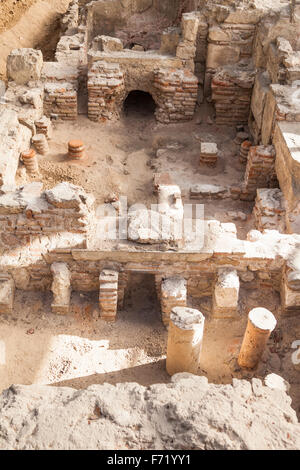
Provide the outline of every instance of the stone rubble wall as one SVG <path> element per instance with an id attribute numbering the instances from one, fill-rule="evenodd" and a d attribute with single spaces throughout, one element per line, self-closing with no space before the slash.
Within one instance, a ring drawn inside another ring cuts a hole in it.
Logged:
<path id="1" fill-rule="evenodd" d="M 0 196 L 0 241 L 1 253 L 5 255 L 5 250 L 11 251 L 17 251 L 21 246 L 30 247 L 31 243 L 33 252 L 34 250 L 35 241 L 42 237 L 50 237 L 53 235 L 57 236 L 61 233 L 72 233 L 81 235 L 85 240 L 86 234 L 90 227 L 93 210 L 93 198 L 85 193 L 81 188 L 65 183 L 61 183 L 53 189 L 42 192 L 42 183 L 33 183 L 11 192 L 8 192 Z"/>
<path id="2" fill-rule="evenodd" d="M 80 5 L 78 0 L 72 0 L 70 3 L 68 8 L 66 12 L 61 19 L 61 30 L 62 34 L 71 35 L 75 33 L 78 28 L 79 24 L 79 9 Z"/>
<path id="3" fill-rule="evenodd" d="M 182 38 L 177 47 L 176 56 L 183 61 L 183 67 L 187 68 L 193 72 L 195 71 L 195 59 L 197 47 L 197 38 L 199 26 L 199 18 L 196 12 L 192 12 L 190 13 L 186 13 L 182 15 L 181 26 L 182 34 Z"/>
<path id="4" fill-rule="evenodd" d="M 300 88 L 300 84 L 291 86 L 285 85 L 271 84 L 268 91 L 265 101 L 265 105 L 263 111 L 263 115 L 261 131 L 261 139 L 263 144 L 267 145 L 273 141 L 276 127 L 276 123 L 284 121 L 289 122 L 300 122 L 300 117 L 298 101 L 294 97 L 298 95 Z"/>
<path id="5" fill-rule="evenodd" d="M 291 406 L 291 399 L 285 391 L 267 387 L 258 378 L 251 381 L 233 379 L 232 385 L 221 385 L 209 384 L 206 378 L 185 373 L 173 375 L 170 384 L 155 384 L 147 388 L 135 383 L 93 385 L 84 390 L 61 387 L 13 385 L 0 395 L 0 416 L 2 431 L 0 438 L 0 449 L 29 450 L 64 450 L 107 450 L 111 449 L 128 450 L 142 449 L 193 450 L 261 450 L 298 449 L 300 445 L 300 426 L 295 413 Z"/>
<path id="6" fill-rule="evenodd" d="M 259 69 L 263 69 L 267 70 L 273 83 L 290 84 L 295 80 L 299 79 L 300 67 L 299 45 L 297 43 L 299 27 L 299 13 L 296 21 L 291 22 L 287 11 L 282 10 L 281 15 L 276 15 L 272 18 L 267 16 L 258 26 L 255 40 L 254 55 L 255 66 Z"/>
<path id="7" fill-rule="evenodd" d="M 199 20 L 197 36 L 196 43 L 196 52 L 194 60 L 195 64 L 195 68 L 194 72 L 197 77 L 199 82 L 199 86 L 200 86 L 202 90 L 204 86 L 206 65 L 208 38 L 208 32 L 209 26 L 207 21 L 203 15 L 199 11 L 197 13 Z"/>
<path id="8" fill-rule="evenodd" d="M 257 229 L 262 232 L 265 230 L 277 230 L 282 233 L 286 232 L 285 218 L 286 216 L 286 206 L 284 197 L 282 193 L 279 189 L 258 189 L 254 208 L 253 213 L 255 220 L 255 225 Z"/>
<path id="9" fill-rule="evenodd" d="M 84 69 L 87 61 L 87 53 L 88 33 L 85 14 L 81 15 L 79 1 L 77 0 L 72 0 L 67 11 L 61 20 L 61 36 L 56 48 L 55 59 L 56 61 L 66 65 L 72 65 Z"/>

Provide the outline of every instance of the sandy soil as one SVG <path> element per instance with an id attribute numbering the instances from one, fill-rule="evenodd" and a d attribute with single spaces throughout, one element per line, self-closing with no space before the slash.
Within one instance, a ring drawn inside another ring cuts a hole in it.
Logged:
<path id="1" fill-rule="evenodd" d="M 6 58 L 12 49 L 26 47 L 32 47 L 43 50 L 45 60 L 52 60 L 54 50 L 59 37 L 59 27 L 58 23 L 61 14 L 65 12 L 71 0 L 17 0 L 0 0 L 0 78 L 5 78 L 6 70 Z"/>
<path id="2" fill-rule="evenodd" d="M 8 29 L 14 25 L 24 14 L 27 10 L 37 0 L 20 0 L 16 2 L 15 0 L 0 0 L 0 33 L 4 30 Z"/>

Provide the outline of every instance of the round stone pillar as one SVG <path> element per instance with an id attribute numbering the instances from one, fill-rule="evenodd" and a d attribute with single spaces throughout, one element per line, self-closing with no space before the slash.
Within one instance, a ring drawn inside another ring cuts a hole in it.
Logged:
<path id="1" fill-rule="evenodd" d="M 205 318 L 201 312 L 192 308 L 180 307 L 174 307 L 171 311 L 168 335 L 168 341 L 166 367 L 168 374 L 172 376 L 177 373 L 186 372 L 196 374 L 198 369 L 202 345 Z"/>
<path id="2" fill-rule="evenodd" d="M 256 367 L 260 360 L 265 348 L 270 335 L 276 326 L 277 322 L 273 314 L 268 310 L 264 308 L 256 308 L 251 310 L 248 316 L 248 322 L 241 348 L 238 359 L 238 363 L 240 367 L 252 369 Z"/>

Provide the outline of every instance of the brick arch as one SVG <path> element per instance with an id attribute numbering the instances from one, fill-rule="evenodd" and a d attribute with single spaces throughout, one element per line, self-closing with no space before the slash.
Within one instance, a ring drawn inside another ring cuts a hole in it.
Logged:
<path id="1" fill-rule="evenodd" d="M 152 98 L 155 103 L 156 107 L 159 107 L 159 100 L 157 95 L 153 89 L 147 89 L 144 87 L 140 87 L 136 88 L 134 87 L 129 88 L 131 89 L 126 90 L 123 101 L 123 106 L 130 93 L 137 91 L 135 92 L 140 92 L 149 94 Z"/>

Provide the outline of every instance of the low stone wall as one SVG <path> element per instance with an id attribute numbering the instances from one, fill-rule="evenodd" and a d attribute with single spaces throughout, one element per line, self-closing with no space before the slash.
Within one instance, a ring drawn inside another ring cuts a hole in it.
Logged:
<path id="1" fill-rule="evenodd" d="M 5 193 L 0 198 L 0 251 L 2 254 L 6 251 L 17 250 L 23 246 L 30 246 L 32 243 L 32 250 L 34 251 L 35 241 L 41 237 L 57 236 L 61 233 L 73 233 L 82 235 L 85 239 L 87 231 L 90 227 L 93 210 L 93 198 L 85 193 L 82 189 L 67 183 L 62 183 L 50 190 L 42 192 L 42 183 L 33 183 L 14 191 Z"/>

